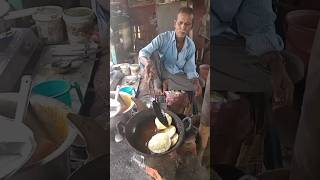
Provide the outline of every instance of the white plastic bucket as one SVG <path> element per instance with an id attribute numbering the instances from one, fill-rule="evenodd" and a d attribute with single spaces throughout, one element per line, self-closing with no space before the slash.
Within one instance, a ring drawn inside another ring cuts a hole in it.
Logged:
<path id="1" fill-rule="evenodd" d="M 139 73 L 140 68 L 139 64 L 131 64 L 130 67 L 131 75 L 138 75 Z"/>
<path id="2" fill-rule="evenodd" d="M 94 23 L 94 19 L 95 17 L 93 12 L 90 8 L 82 7 L 74 7 L 76 8 L 72 8 L 65 10 L 64 9 L 63 18 L 66 24 L 68 37 L 69 41 L 71 44 L 78 43 L 87 43 L 89 40 L 88 33 L 92 30 Z"/>
<path id="3" fill-rule="evenodd" d="M 121 72 L 126 76 L 130 75 L 130 64 L 126 63 L 124 63 L 120 65 Z"/>
<path id="4" fill-rule="evenodd" d="M 45 43 L 50 44 L 55 44 L 63 42 L 65 39 L 65 27 L 62 18 L 63 13 L 63 9 L 61 7 L 57 6 L 42 6 L 44 7 L 40 7 L 36 13 L 32 15 L 32 17 L 35 21 L 39 37 L 44 40 Z"/>

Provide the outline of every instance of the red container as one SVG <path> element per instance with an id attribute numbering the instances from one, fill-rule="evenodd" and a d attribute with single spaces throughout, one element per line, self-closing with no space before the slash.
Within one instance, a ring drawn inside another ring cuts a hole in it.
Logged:
<path id="1" fill-rule="evenodd" d="M 290 12 L 286 15 L 286 19 L 288 26 L 288 28 L 286 34 L 286 49 L 297 55 L 302 59 L 306 66 L 304 67 L 307 67 L 312 47 L 316 29 L 320 18 L 320 11 L 312 10 L 296 10 Z"/>

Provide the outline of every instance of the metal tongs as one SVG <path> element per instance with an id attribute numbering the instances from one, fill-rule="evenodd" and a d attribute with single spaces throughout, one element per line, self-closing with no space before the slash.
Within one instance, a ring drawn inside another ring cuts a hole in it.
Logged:
<path id="1" fill-rule="evenodd" d="M 149 83 L 149 87 L 150 95 L 153 96 L 152 106 L 156 116 L 163 125 L 167 127 L 169 126 L 167 119 L 161 109 L 160 104 L 157 100 L 155 96 L 155 92 L 153 84 L 153 81 L 150 81 Z M 153 90 L 153 94 L 152 95 L 151 90 Z"/>

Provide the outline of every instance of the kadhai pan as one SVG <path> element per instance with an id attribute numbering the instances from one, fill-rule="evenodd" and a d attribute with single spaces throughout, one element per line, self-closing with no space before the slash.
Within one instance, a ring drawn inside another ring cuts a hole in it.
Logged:
<path id="1" fill-rule="evenodd" d="M 156 117 L 155 112 L 151 109 L 147 109 L 149 110 L 144 110 L 137 113 L 125 123 L 121 122 L 118 123 L 118 127 L 119 131 L 126 139 L 129 145 L 138 153 L 145 156 L 161 156 L 169 153 L 173 151 L 179 147 L 182 143 L 185 137 L 185 133 L 191 129 L 192 125 L 191 118 L 187 117 L 182 120 L 175 114 L 170 111 L 164 111 L 172 117 L 172 125 L 174 125 L 179 136 L 177 143 L 167 151 L 163 153 L 153 153 L 148 149 L 147 144 L 151 137 L 157 133 L 157 129 L 154 121 Z"/>

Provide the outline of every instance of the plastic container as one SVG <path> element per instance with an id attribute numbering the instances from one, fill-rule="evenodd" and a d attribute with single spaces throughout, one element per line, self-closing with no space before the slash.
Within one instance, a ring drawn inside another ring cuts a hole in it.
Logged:
<path id="1" fill-rule="evenodd" d="M 65 41 L 65 27 L 62 19 L 63 11 L 62 7 L 56 6 L 46 6 L 39 8 L 39 9 L 32 17 L 36 24 L 37 29 L 39 37 L 46 43 L 49 44 L 56 44 Z"/>
<path id="2" fill-rule="evenodd" d="M 64 9 L 63 18 L 66 24 L 68 37 L 69 41 L 71 44 L 78 43 L 85 43 L 89 42 L 89 36 L 90 32 L 93 28 L 95 15 L 91 9 L 86 7 L 74 7 L 76 8 L 72 8 L 65 10 Z"/>
<path id="3" fill-rule="evenodd" d="M 110 118 L 112 118 L 116 116 L 120 111 L 121 110 L 121 106 L 119 102 L 115 100 L 110 98 Z"/>
<path id="4" fill-rule="evenodd" d="M 310 55 L 316 30 L 320 17 L 320 11 L 310 10 L 296 10 L 290 12 L 286 15 L 286 19 L 288 26 L 287 32 L 286 35 L 286 49 L 294 53 L 300 57 L 303 61 L 307 67 L 309 60 Z"/>
<path id="5" fill-rule="evenodd" d="M 126 76 L 130 75 L 131 71 L 130 73 L 130 65 L 128 63 L 124 63 L 120 65 L 121 72 Z"/>
<path id="6" fill-rule="evenodd" d="M 125 104 L 126 108 L 122 110 L 123 115 L 124 114 L 128 113 L 130 114 L 129 117 L 131 117 L 131 115 L 133 108 L 135 104 L 133 100 L 131 99 L 131 95 L 127 93 L 123 92 L 119 92 L 119 95 L 122 99 Z"/>
<path id="7" fill-rule="evenodd" d="M 131 63 L 130 68 L 131 75 L 138 75 L 139 74 L 139 70 L 140 70 L 139 64 L 132 64 Z"/>
<path id="8" fill-rule="evenodd" d="M 32 93 L 41 95 L 54 98 L 62 102 L 71 108 L 72 102 L 70 94 L 70 90 L 73 88 L 75 88 L 77 92 L 77 94 L 79 98 L 81 103 L 83 104 L 83 97 L 81 92 L 80 87 L 78 83 L 70 84 L 69 82 L 62 80 L 49 80 L 51 81 L 46 81 L 39 84 L 33 87 L 32 92 Z"/>
<path id="9" fill-rule="evenodd" d="M 121 92 L 124 92 L 134 97 L 136 93 L 135 88 L 134 88 L 131 86 L 124 86 L 126 87 L 122 87 L 118 90 Z"/>
<path id="10" fill-rule="evenodd" d="M 51 114 L 52 116 L 49 121 L 44 119 L 40 120 L 32 115 L 32 114 L 29 110 L 25 123 L 33 132 L 37 144 L 35 152 L 29 161 L 14 174 L 5 180 L 49 180 L 66 179 L 70 174 L 69 158 L 70 156 L 70 148 L 78 134 L 76 129 L 71 124 L 67 118 L 66 113 L 70 112 L 71 110 L 60 102 L 54 99 L 37 95 L 30 96 L 30 101 L 34 104 L 39 104 L 40 111 Z M 47 134 L 39 133 L 45 131 L 51 138 L 47 140 Z M 15 115 L 13 113 L 9 116 Z M 13 108 L 13 112 L 15 112 Z"/>

